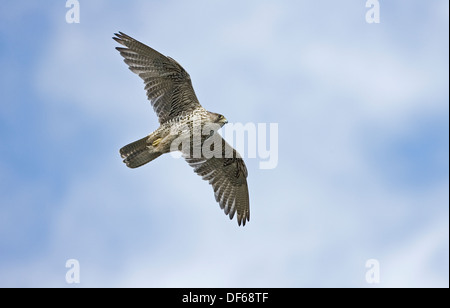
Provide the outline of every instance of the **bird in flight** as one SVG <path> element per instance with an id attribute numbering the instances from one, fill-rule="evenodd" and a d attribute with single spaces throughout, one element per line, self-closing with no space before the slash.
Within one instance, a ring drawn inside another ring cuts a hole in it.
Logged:
<path id="1" fill-rule="evenodd" d="M 222 138 L 217 132 L 227 121 L 223 115 L 207 111 L 200 104 L 195 94 L 189 74 L 175 60 L 160 53 L 146 45 L 121 32 L 115 34 L 114 40 L 125 47 L 115 47 L 123 57 L 130 70 L 143 79 L 148 98 L 159 119 L 160 126 L 154 132 L 143 138 L 127 145 L 120 149 L 120 154 L 125 164 L 131 168 L 137 168 L 155 159 L 163 154 L 175 151 L 181 151 L 183 157 L 196 173 L 212 185 L 216 200 L 227 215 L 232 219 L 236 213 L 238 225 L 244 225 L 250 219 L 248 186 L 246 178 L 248 174 L 244 161 L 237 151 Z"/>

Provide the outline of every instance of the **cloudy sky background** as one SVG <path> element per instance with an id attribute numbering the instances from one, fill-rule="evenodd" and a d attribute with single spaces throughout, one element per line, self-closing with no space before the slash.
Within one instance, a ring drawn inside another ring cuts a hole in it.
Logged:
<path id="1" fill-rule="evenodd" d="M 73 287 L 65 282 L 66 259 L 80 260 L 81 287 L 374 287 L 365 281 L 367 259 L 379 260 L 381 287 L 449 287 L 449 1 L 381 1 L 381 24 L 367 24 L 365 1 L 127 1 L 81 1 L 81 23 L 67 25 L 65 1 L 20 1 L 3 1 L 0 13 L 0 152 L 0 287 Z M 165 156 L 135 171 L 124 167 L 117 149 L 153 131 L 159 124 L 146 98 L 141 79 L 126 68 L 111 36 L 120 30 L 176 59 L 190 73 L 197 96 L 206 109 L 224 114 L 231 123 L 278 123 L 278 166 L 271 170 L 259 170 L 260 159 L 247 159 L 252 220 L 243 228 L 227 218 L 216 203 L 211 187 L 201 180 L 183 160 Z"/>

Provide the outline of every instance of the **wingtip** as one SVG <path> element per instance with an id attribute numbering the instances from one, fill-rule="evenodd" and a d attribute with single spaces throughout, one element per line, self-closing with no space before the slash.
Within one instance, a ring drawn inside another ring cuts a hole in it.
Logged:
<path id="1" fill-rule="evenodd" d="M 112 37 L 115 41 L 116 41 L 122 44 L 125 40 L 129 39 L 130 37 L 124 33 L 120 31 L 116 33 L 113 34 L 116 36 Z"/>
<path id="2" fill-rule="evenodd" d="M 238 226 L 240 226 L 244 227 L 246 224 L 250 219 L 249 213 L 246 214 L 248 215 L 239 216 L 239 214 L 237 218 Z M 232 219 L 231 217 L 230 219 Z"/>

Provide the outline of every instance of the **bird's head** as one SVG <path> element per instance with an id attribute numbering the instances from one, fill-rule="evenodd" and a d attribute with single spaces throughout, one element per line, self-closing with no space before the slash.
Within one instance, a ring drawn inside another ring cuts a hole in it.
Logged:
<path id="1" fill-rule="evenodd" d="M 229 122 L 227 120 L 223 115 L 216 113 L 212 113 L 211 111 L 210 116 L 211 118 L 211 122 L 216 123 L 220 125 L 220 127 L 222 127 Z"/>

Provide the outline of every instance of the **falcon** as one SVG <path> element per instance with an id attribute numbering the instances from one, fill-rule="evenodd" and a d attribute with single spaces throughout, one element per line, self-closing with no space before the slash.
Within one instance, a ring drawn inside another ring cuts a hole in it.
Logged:
<path id="1" fill-rule="evenodd" d="M 216 131 L 229 122 L 223 115 L 208 111 L 201 106 L 194 91 L 190 77 L 184 68 L 172 58 L 165 56 L 148 46 L 119 31 L 113 39 L 125 47 L 116 47 L 124 59 L 130 70 L 143 79 L 148 98 L 159 120 L 160 127 L 147 136 L 129 144 L 120 149 L 120 154 L 128 168 L 137 168 L 155 159 L 163 154 L 175 151 L 180 151 L 183 157 L 196 173 L 212 185 L 216 200 L 231 220 L 236 213 L 238 225 L 245 225 L 250 218 L 248 188 L 246 179 L 248 174 L 244 161 L 237 151 L 223 139 Z"/>

